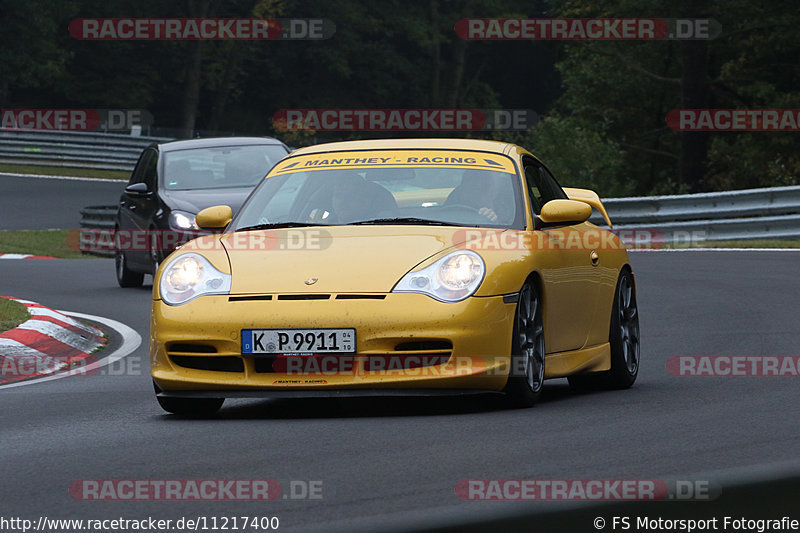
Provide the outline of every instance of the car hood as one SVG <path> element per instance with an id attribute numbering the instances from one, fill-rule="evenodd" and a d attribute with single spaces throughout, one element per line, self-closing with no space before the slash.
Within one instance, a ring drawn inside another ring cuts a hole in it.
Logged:
<path id="1" fill-rule="evenodd" d="M 235 188 L 188 190 L 162 190 L 161 194 L 166 203 L 174 210 L 180 210 L 195 214 L 208 207 L 219 205 L 229 205 L 235 214 L 253 189 L 253 187 L 242 187 L 240 188 Z"/>
<path id="2" fill-rule="evenodd" d="M 385 293 L 390 291 L 403 275 L 433 255 L 464 242 L 464 228 L 421 226 L 323 226 L 307 228 L 293 228 L 261 231 L 241 232 L 222 236 L 221 241 L 229 257 L 232 276 L 231 294 L 282 293 Z"/>

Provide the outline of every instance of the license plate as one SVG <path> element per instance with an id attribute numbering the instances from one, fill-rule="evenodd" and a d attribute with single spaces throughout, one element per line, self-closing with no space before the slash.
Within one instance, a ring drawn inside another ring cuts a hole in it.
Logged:
<path id="1" fill-rule="evenodd" d="M 242 354 L 296 354 L 327 353 L 333 352 L 340 353 L 355 353 L 356 343 L 355 328 L 326 328 L 324 329 L 250 329 L 242 330 Z"/>

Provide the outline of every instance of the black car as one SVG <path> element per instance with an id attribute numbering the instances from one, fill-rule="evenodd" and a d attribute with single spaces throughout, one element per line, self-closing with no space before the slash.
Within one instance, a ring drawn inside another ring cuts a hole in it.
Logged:
<path id="1" fill-rule="evenodd" d="M 204 208 L 222 204 L 229 205 L 236 212 L 255 186 L 280 159 L 290 152 L 289 148 L 278 140 L 270 138 L 229 137 L 187 140 L 152 144 L 143 151 L 120 199 L 115 228 L 115 255 L 117 280 L 121 287 L 134 287 L 142 285 L 145 274 L 154 274 L 160 262 L 178 245 L 200 234 L 195 223 L 195 215 Z"/>

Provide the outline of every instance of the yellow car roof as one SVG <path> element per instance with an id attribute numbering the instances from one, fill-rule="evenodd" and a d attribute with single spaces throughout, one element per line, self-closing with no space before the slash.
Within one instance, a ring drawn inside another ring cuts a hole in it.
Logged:
<path id="1" fill-rule="evenodd" d="M 411 138 L 407 139 L 379 139 L 335 142 L 315 145 L 298 149 L 289 156 L 304 155 L 323 152 L 379 149 L 453 149 L 472 150 L 490 152 L 501 154 L 508 154 L 519 147 L 512 144 L 505 142 L 476 139 L 431 138 Z"/>

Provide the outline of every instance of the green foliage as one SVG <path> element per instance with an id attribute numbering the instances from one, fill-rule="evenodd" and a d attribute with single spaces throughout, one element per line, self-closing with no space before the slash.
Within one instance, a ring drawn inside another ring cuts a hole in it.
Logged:
<path id="1" fill-rule="evenodd" d="M 87 258 L 80 251 L 79 230 L 0 230 L 0 253 L 28 254 L 39 255 L 61 258 Z"/>
<path id="2" fill-rule="evenodd" d="M 66 64 L 72 54 L 63 46 L 64 38 L 62 34 L 66 26 L 59 27 L 58 22 L 75 13 L 76 9 L 74 2 L 67 0 L 55 2 L 48 0 L 3 0 L 0 4 L 0 70 L 0 106 L 7 106 L 9 91 L 12 87 L 25 89 L 40 86 L 52 86 L 64 73 Z"/>
<path id="3" fill-rule="evenodd" d="M 563 186 L 586 188 L 598 191 L 604 196 L 624 196 L 633 192 L 635 180 L 625 179 L 620 173 L 624 152 L 604 135 L 603 131 L 595 127 L 589 127 L 573 117 L 554 116 L 546 118 L 532 130 L 523 144 L 546 164 Z"/>
<path id="4" fill-rule="evenodd" d="M 606 144 L 620 146 L 624 151 L 617 184 L 610 190 L 646 194 L 681 193 L 688 188 L 677 167 L 680 150 L 680 133 L 668 129 L 664 119 L 669 110 L 681 108 L 681 43 L 677 41 L 621 42 L 566 44 L 564 59 L 556 65 L 563 78 L 564 93 L 555 104 L 553 118 L 571 117 L 593 128 Z M 796 30 L 800 22 L 800 13 L 792 1 L 763 2 L 708 0 L 708 14 L 722 25 L 722 35 L 708 43 L 708 71 L 691 75 L 706 75 L 710 81 L 709 108 L 767 109 L 800 107 L 800 66 L 795 59 L 800 53 L 800 39 Z M 702 189 L 721 190 L 800 183 L 800 158 L 797 154 L 797 133 L 711 133 Z M 559 7 L 559 15 L 580 17 L 617 16 L 680 17 L 681 4 L 667 0 L 616 0 L 599 6 L 583 0 L 570 0 Z"/>
<path id="5" fill-rule="evenodd" d="M 30 318 L 30 315 L 25 306 L 15 301 L 6 298 L 0 297 L 0 333 L 7 331 L 16 327 Z"/>
<path id="6" fill-rule="evenodd" d="M 0 106 L 9 107 L 144 108 L 154 115 L 160 133 L 173 134 L 189 122 L 196 130 L 278 136 L 295 146 L 330 140 L 397 135 L 371 132 L 285 133 L 275 130 L 271 118 L 280 109 L 347 108 L 474 108 L 534 109 L 545 119 L 529 132 L 464 132 L 452 136 L 482 136 L 514 141 L 537 153 L 564 184 L 596 188 L 601 195 L 680 193 L 696 187 L 713 190 L 800 183 L 800 156 L 796 147 L 797 133 L 709 133 L 701 180 L 690 183 L 680 174 L 681 134 L 669 129 L 664 121 L 668 111 L 682 107 L 681 79 L 688 79 L 682 61 L 683 41 L 463 41 L 454 33 L 454 24 L 463 17 L 682 17 L 689 0 L 611 0 L 601 3 L 585 0 L 381 0 L 173 0 L 3 0 L 0 9 Z M 721 36 L 707 43 L 707 70 L 690 74 L 708 81 L 707 107 L 740 109 L 800 108 L 800 11 L 793 0 L 696 0 L 722 26 Z M 186 17 L 190 16 L 324 18 L 336 24 L 335 36 L 325 41 L 170 41 L 78 41 L 66 31 L 72 18 L 119 17 Z"/>

